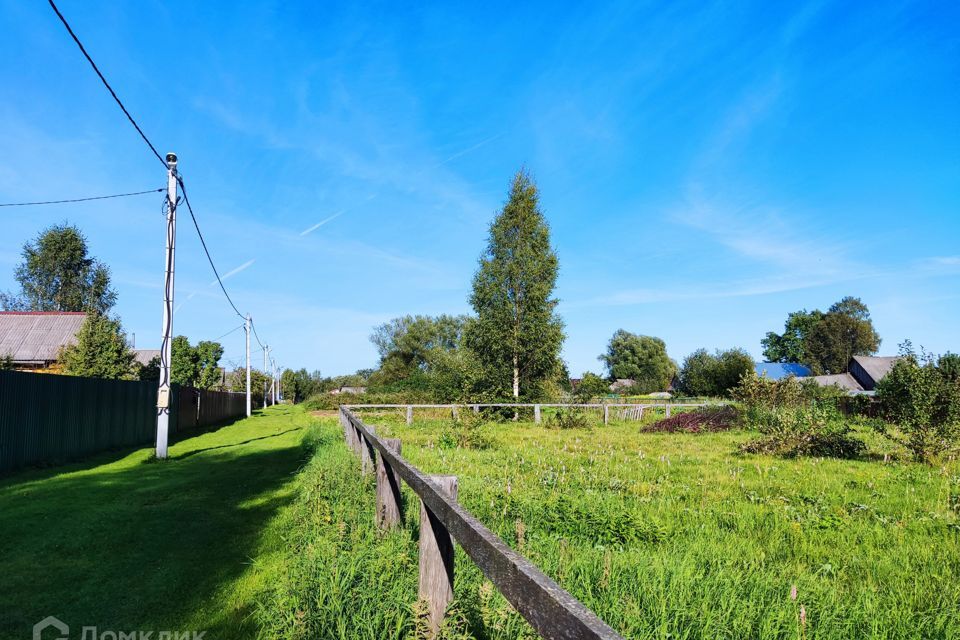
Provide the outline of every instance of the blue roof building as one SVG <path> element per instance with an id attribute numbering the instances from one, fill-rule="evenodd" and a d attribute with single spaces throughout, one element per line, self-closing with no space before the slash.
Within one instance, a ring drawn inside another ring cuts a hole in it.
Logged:
<path id="1" fill-rule="evenodd" d="M 768 379 L 773 380 L 779 380 L 788 376 L 803 377 L 807 377 L 812 375 L 812 370 L 808 367 L 804 365 L 793 363 L 780 363 L 762 362 L 760 363 L 755 363 L 755 370 L 758 376 L 764 376 Z"/>

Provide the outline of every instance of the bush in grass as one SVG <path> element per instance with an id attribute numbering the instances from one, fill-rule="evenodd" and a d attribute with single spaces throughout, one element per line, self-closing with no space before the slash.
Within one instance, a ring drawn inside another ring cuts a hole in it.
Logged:
<path id="1" fill-rule="evenodd" d="M 784 406 L 765 411 L 757 425 L 764 437 L 742 444 L 741 450 L 748 453 L 765 453 L 787 457 L 806 456 L 825 456 L 843 458 L 853 458 L 861 454 L 866 448 L 864 442 L 852 435 L 853 429 L 833 406 L 814 403 L 799 406 Z"/>
<path id="2" fill-rule="evenodd" d="M 493 443 L 489 430 L 482 415 L 468 411 L 451 420 L 441 432 L 436 444 L 442 448 L 485 449 L 490 448 Z"/>
<path id="3" fill-rule="evenodd" d="M 547 428 L 564 429 L 591 429 L 593 425 L 589 416 L 585 410 L 578 408 L 572 408 L 567 407 L 559 409 L 555 414 L 549 416 L 545 421 Z"/>
<path id="4" fill-rule="evenodd" d="M 877 386 L 877 393 L 884 417 L 898 426 L 902 434 L 896 434 L 885 428 L 880 428 L 884 435 L 908 448 L 918 460 L 931 461 L 942 455 L 957 449 L 960 444 L 960 381 L 954 378 L 951 370 L 934 364 L 933 358 L 926 354 L 915 355 L 907 344 L 905 356 L 895 364 L 890 372 Z"/>
<path id="5" fill-rule="evenodd" d="M 729 430 L 736 424 L 738 417 L 737 410 L 730 406 L 709 406 L 699 408 L 693 411 L 677 413 L 669 417 L 643 427 L 640 431 L 649 432 L 663 432 L 668 433 L 687 432 L 691 433 L 714 432 Z"/>

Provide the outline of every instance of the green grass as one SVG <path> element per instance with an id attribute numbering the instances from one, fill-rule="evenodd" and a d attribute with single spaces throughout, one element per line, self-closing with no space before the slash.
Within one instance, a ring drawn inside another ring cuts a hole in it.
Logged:
<path id="1" fill-rule="evenodd" d="M 703 435 L 638 433 L 636 422 L 586 430 L 555 431 L 527 423 L 494 425 L 492 447 L 484 450 L 446 449 L 436 446 L 443 422 L 428 419 L 407 427 L 399 415 L 368 417 L 380 434 L 402 437 L 404 456 L 426 472 L 458 475 L 461 502 L 482 521 L 628 638 L 960 638 L 960 521 L 960 470 L 956 462 L 936 468 L 902 460 L 888 443 L 868 435 L 872 453 L 863 460 L 786 459 L 738 454 L 736 445 L 756 435 L 742 431 Z M 291 537 L 286 572 L 257 616 L 271 637 L 402 638 L 417 633 L 417 502 L 407 489 L 406 529 L 382 536 L 373 527 L 373 488 L 339 440 L 339 429 L 331 420 L 322 428 L 330 436 L 302 477 L 304 491 L 283 517 Z M 463 551 L 458 550 L 456 598 L 445 637 L 514 638 L 532 636 L 530 629 L 485 580 Z M 883 453 L 894 454 L 894 463 L 883 463 Z M 806 611 L 806 625 L 800 625 L 800 606 Z"/>
<path id="2" fill-rule="evenodd" d="M 885 441 L 869 435 L 870 455 L 861 460 L 784 459 L 738 454 L 736 445 L 756 435 L 742 431 L 703 435 L 638 433 L 636 422 L 562 432 L 523 422 L 491 425 L 492 447 L 480 450 L 438 448 L 445 421 L 425 419 L 408 427 L 397 414 L 368 417 L 380 434 L 402 437 L 404 455 L 426 472 L 458 475 L 461 502 L 488 526 L 629 638 L 960 638 L 960 464 L 933 467 L 912 463 Z M 207 630 L 207 638 L 408 638 L 422 635 L 422 612 L 417 603 L 418 502 L 405 488 L 405 527 L 387 535 L 374 527 L 374 479 L 363 477 L 334 417 L 313 420 L 299 408 L 278 407 L 254 418 L 174 444 L 169 462 L 150 461 L 150 450 L 110 454 L 69 466 L 24 472 L 0 481 L 0 638 L 27 638 L 33 623 L 50 614 L 62 618 L 75 630 L 94 625 L 103 630 Z M 533 638 L 531 630 L 458 548 L 456 596 L 442 638 Z M 798 620 L 801 605 L 808 617 L 804 628 Z"/>
<path id="3" fill-rule="evenodd" d="M 173 444 L 168 461 L 153 461 L 151 449 L 106 454 L 69 466 L 27 471 L 0 480 L 0 638 L 27 638 L 34 623 L 51 614 L 68 623 L 78 638 L 82 626 L 97 626 L 102 630 L 207 630 L 208 639 L 250 637 L 257 631 L 251 615 L 272 571 L 278 571 L 283 541 L 279 531 L 268 526 L 278 511 L 293 499 L 296 473 L 310 453 L 304 437 L 315 421 L 298 408 L 274 407 L 257 416 Z"/>

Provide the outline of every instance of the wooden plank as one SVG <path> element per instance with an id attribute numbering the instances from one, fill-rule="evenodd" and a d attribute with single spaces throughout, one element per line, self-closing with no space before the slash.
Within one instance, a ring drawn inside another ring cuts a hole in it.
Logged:
<path id="1" fill-rule="evenodd" d="M 448 606 L 453 599 L 454 573 L 454 552 L 453 539 L 441 520 L 421 501 L 419 553 L 419 599 L 426 603 L 428 618 L 428 637 L 435 637 L 440 628 Z M 457 476 L 439 476 L 435 475 L 428 478 L 443 495 L 453 501 L 457 501 Z"/>
<path id="2" fill-rule="evenodd" d="M 382 455 L 376 455 L 376 521 L 379 528 L 386 529 L 392 529 L 400 525 L 402 521 L 402 507 L 400 479 L 389 464 L 384 459 Z M 401 451 L 401 440 L 397 438 L 382 438 L 384 443 L 399 455 Z"/>
<path id="3" fill-rule="evenodd" d="M 365 431 L 360 434 L 360 448 L 361 464 L 362 474 L 367 475 L 374 472 L 374 462 L 376 458 L 375 452 L 370 442 L 369 438 L 375 435 L 375 427 L 368 427 Z"/>
<path id="4" fill-rule="evenodd" d="M 534 565 L 503 542 L 457 502 L 444 495 L 426 476 L 402 457 L 390 449 L 377 437 L 370 435 L 370 442 L 375 449 L 418 496 L 426 507 L 446 528 L 463 549 L 515 608 L 542 637 L 552 639 L 601 639 L 606 640 L 623 638 L 585 606 Z M 368 428 L 348 409 L 347 417 L 358 430 L 364 432 Z"/>

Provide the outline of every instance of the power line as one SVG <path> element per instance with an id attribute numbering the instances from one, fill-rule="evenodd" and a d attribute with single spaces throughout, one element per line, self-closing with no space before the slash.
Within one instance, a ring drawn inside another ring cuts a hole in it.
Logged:
<path id="1" fill-rule="evenodd" d="M 232 334 L 240 329 L 244 328 L 245 325 L 240 325 L 215 339 L 214 338 L 214 342 L 218 341 Z"/>
<path id="2" fill-rule="evenodd" d="M 167 163 L 154 146 L 134 119 L 117 95 L 97 66 L 58 8 L 52 0 L 48 0 L 50 5 L 102 82 L 125 115 L 158 160 L 166 167 Z"/>
<path id="3" fill-rule="evenodd" d="M 265 348 L 257 333 L 256 328 L 254 323 L 251 318 L 251 327 L 256 340 L 260 347 L 260 351 L 263 351 Z"/>
<path id="4" fill-rule="evenodd" d="M 221 289 L 230 305 L 240 318 L 245 320 L 245 316 L 239 311 L 229 295 L 216 268 L 209 251 L 202 233 L 200 229 L 188 196 L 183 179 L 178 175 L 176 178 L 181 188 L 183 195 L 184 202 L 187 207 L 207 258 Z"/>
<path id="5" fill-rule="evenodd" d="M 26 202 L 18 203 L 0 203 L 0 207 L 9 207 L 30 206 L 55 204 L 74 203 L 115 198 L 150 194 L 165 191 L 164 187 L 158 189 L 109 195 L 49 201 Z"/>

